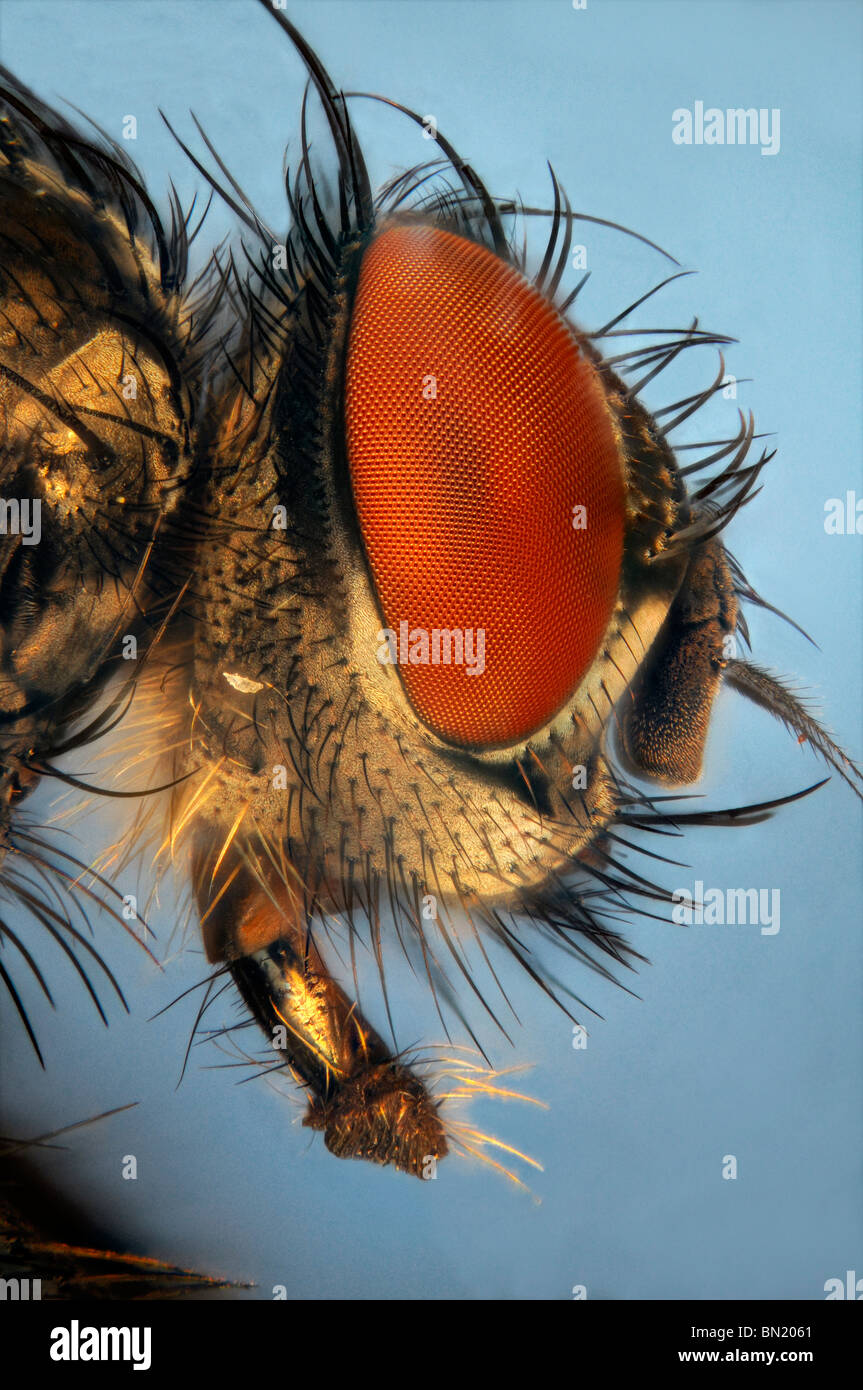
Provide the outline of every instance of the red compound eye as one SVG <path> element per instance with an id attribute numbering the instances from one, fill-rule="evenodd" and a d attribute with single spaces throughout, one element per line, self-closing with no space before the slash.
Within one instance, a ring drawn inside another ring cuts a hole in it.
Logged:
<path id="1" fill-rule="evenodd" d="M 387 634 L 378 659 L 395 661 L 418 716 L 442 737 L 457 744 L 481 747 L 515 743 L 542 725 L 566 702 L 596 654 L 616 598 L 623 549 L 624 483 L 614 427 L 596 370 L 580 351 L 569 327 L 539 291 L 518 272 L 487 250 L 441 229 L 404 225 L 387 228 L 371 243 L 362 263 L 351 327 L 347 364 L 346 421 L 348 457 L 356 510 Z"/>

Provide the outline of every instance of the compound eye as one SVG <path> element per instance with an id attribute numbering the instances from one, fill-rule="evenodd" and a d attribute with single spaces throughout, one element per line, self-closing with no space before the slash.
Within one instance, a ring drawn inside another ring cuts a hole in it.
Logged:
<path id="1" fill-rule="evenodd" d="M 546 723 L 568 700 L 596 655 L 616 601 L 622 560 L 625 500 L 623 470 L 614 424 L 598 375 L 562 316 L 520 272 L 480 246 L 442 229 L 407 224 L 388 227 L 372 242 L 362 261 L 349 338 L 345 398 L 348 463 L 357 514 L 380 609 L 408 696 L 420 718 L 444 740 L 479 749 L 516 743 Z"/>

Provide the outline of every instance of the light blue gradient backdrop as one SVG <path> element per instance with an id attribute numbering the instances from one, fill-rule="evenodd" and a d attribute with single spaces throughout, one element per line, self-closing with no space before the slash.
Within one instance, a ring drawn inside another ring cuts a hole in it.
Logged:
<path id="1" fill-rule="evenodd" d="M 780 934 L 761 937 L 756 927 L 690 928 L 633 921 L 629 936 L 654 965 L 628 980 L 640 1001 L 571 966 L 566 978 L 598 1010 L 586 1052 L 572 1050 L 570 1022 L 512 969 L 506 975 L 523 1022 L 513 1047 L 485 1032 L 499 1064 L 535 1063 L 523 1084 L 551 1108 L 489 1106 L 476 1116 L 546 1166 L 529 1180 L 538 1203 L 487 1171 L 449 1160 L 426 1185 L 364 1164 L 338 1164 L 295 1123 L 299 1111 L 259 1082 L 237 1087 L 212 1048 L 198 1049 L 181 1089 L 173 1090 L 194 1010 L 188 1000 L 154 1023 L 146 1019 L 205 973 L 198 945 L 179 953 L 169 892 L 152 919 L 167 962 L 161 977 L 124 941 L 110 949 L 133 1005 L 104 1032 L 72 979 L 56 1020 L 34 1000 L 50 1065 L 41 1075 L 4 1000 L 3 1129 L 33 1133 L 136 1098 L 138 1109 L 82 1134 L 43 1164 L 125 1243 L 160 1257 L 258 1282 L 257 1297 L 284 1283 L 293 1298 L 568 1298 L 573 1284 L 586 1284 L 589 1298 L 822 1298 L 825 1279 L 863 1268 L 861 1232 L 861 889 L 859 804 L 835 776 L 828 787 L 755 830 L 694 830 L 672 847 L 693 868 L 661 870 L 668 886 L 779 887 L 783 898 Z M 860 483 L 861 9 L 856 3 L 726 3 L 551 3 L 290 3 L 289 11 L 340 85 L 387 94 L 436 119 L 496 194 L 549 204 L 548 158 L 578 209 L 634 227 L 701 273 L 676 283 L 633 318 L 638 325 L 701 324 L 737 336 L 727 368 L 742 379 L 738 401 L 779 444 L 763 493 L 735 520 L 729 540 L 754 586 L 816 636 L 820 652 L 772 616 L 749 611 L 757 659 L 819 697 L 840 740 L 861 751 L 861 537 L 825 535 L 823 503 Z M 139 120 L 133 153 L 162 209 L 170 176 L 186 199 L 203 185 L 158 119 L 158 105 L 191 140 L 190 106 L 268 221 L 284 226 L 281 160 L 286 141 L 296 155 L 303 69 L 267 15 L 243 0 L 1 0 L 2 60 L 47 99 L 66 97 L 116 136 L 127 113 Z M 728 692 L 718 699 L 703 786 L 704 806 L 733 805 L 793 792 L 822 776 L 817 761 L 765 715 Z M 633 241 L 584 227 L 592 278 L 579 303 L 581 321 L 596 327 L 669 272 L 665 261 Z M 770 158 L 751 147 L 678 147 L 671 142 L 672 111 L 701 99 L 706 105 L 781 108 L 781 153 Z M 431 149 L 401 117 L 365 103 L 355 113 L 376 183 Z M 656 408 L 713 376 L 715 351 L 705 349 L 652 384 L 647 399 Z M 399 991 L 405 1042 L 442 1034 L 425 993 L 406 979 Z M 735 404 L 722 400 L 676 442 L 733 431 Z M 120 1180 L 121 1157 L 138 1156 L 138 1182 Z M 233 224 L 214 207 L 208 246 Z M 738 1156 L 738 1181 L 721 1180 L 722 1155 Z"/>

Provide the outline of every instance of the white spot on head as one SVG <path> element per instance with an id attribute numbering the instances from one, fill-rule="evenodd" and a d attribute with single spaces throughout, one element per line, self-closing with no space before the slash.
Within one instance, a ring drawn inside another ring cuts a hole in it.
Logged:
<path id="1" fill-rule="evenodd" d="M 235 689 L 243 693 L 256 693 L 264 688 L 263 683 L 236 673 L 223 672 L 224 679 Z"/>

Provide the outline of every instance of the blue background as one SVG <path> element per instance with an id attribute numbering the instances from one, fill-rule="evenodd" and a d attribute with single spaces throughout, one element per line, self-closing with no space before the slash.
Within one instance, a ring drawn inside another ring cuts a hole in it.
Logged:
<path id="1" fill-rule="evenodd" d="M 67 1153 L 44 1156 L 44 1169 L 131 1249 L 258 1283 L 255 1298 L 284 1283 L 291 1298 L 570 1298 L 573 1284 L 586 1284 L 588 1298 L 823 1298 L 825 1280 L 862 1267 L 860 805 L 836 776 L 826 788 L 754 830 L 692 830 L 677 847 L 690 868 L 665 870 L 667 885 L 780 888 L 781 932 L 766 938 L 754 927 L 684 928 L 634 920 L 628 935 L 654 964 L 629 981 L 640 1000 L 572 969 L 570 981 L 604 1017 L 590 1019 L 588 1049 L 573 1050 L 570 1022 L 518 974 L 508 976 L 523 1023 L 513 1046 L 484 1033 L 500 1066 L 532 1064 L 521 1084 L 551 1107 L 478 1105 L 475 1118 L 544 1162 L 527 1195 L 485 1169 L 452 1159 L 426 1184 L 363 1164 L 339 1164 L 299 1124 L 300 1108 L 262 1082 L 236 1087 L 211 1046 L 196 1051 L 183 1086 L 174 1090 L 195 1004 L 146 1020 L 206 972 L 193 931 L 184 942 L 169 888 L 152 917 L 166 971 L 160 976 L 131 944 L 99 931 L 133 1003 L 128 1020 L 115 1008 L 106 1033 L 71 977 L 55 1018 L 32 996 L 49 1068 L 41 1074 L 4 999 L 3 1129 L 32 1134 L 135 1099 L 139 1108 L 75 1135 Z M 701 273 L 671 286 L 633 319 L 647 327 L 699 322 L 737 337 L 726 364 L 741 379 L 738 402 L 780 445 L 763 493 L 735 521 L 728 540 L 754 586 L 814 634 L 819 651 L 771 615 L 749 610 L 756 658 L 820 700 L 841 743 L 861 751 L 861 537 L 824 534 L 824 502 L 854 488 L 861 497 L 861 6 L 850 3 L 587 3 L 391 3 L 291 3 L 288 10 L 340 85 L 385 93 L 433 116 L 496 194 L 549 203 L 548 158 L 577 208 L 634 227 Z M 296 155 L 303 68 L 267 14 L 243 0 L 1 0 L 2 60 L 47 99 L 68 98 L 118 138 L 125 114 L 138 117 L 133 155 L 163 209 L 170 176 L 186 200 L 202 183 L 157 117 L 160 104 L 186 139 L 194 139 L 190 107 L 271 225 L 285 225 L 280 166 L 286 141 Z M 822 775 L 815 758 L 768 717 L 726 691 L 717 700 L 703 786 L 704 806 L 734 805 L 796 791 Z M 591 279 L 579 302 L 579 321 L 596 327 L 665 275 L 667 262 L 625 237 L 584 228 Z M 767 158 L 755 147 L 679 147 L 671 141 L 672 111 L 695 104 L 781 108 L 781 153 Z M 376 183 L 430 153 L 416 128 L 365 102 L 354 113 Z M 656 409 L 713 377 L 716 351 L 703 349 L 650 385 L 646 401 Z M 426 995 L 401 975 L 400 1008 L 406 1039 L 441 1037 Z M 736 403 L 720 400 L 675 436 L 678 443 L 732 432 Z M 101 820 L 73 820 L 93 853 L 119 830 L 115 810 Z M 201 241 L 213 245 L 233 222 L 217 207 Z M 125 1154 L 137 1155 L 138 1181 L 120 1179 Z M 738 1157 L 737 1181 L 720 1176 L 725 1154 Z"/>

